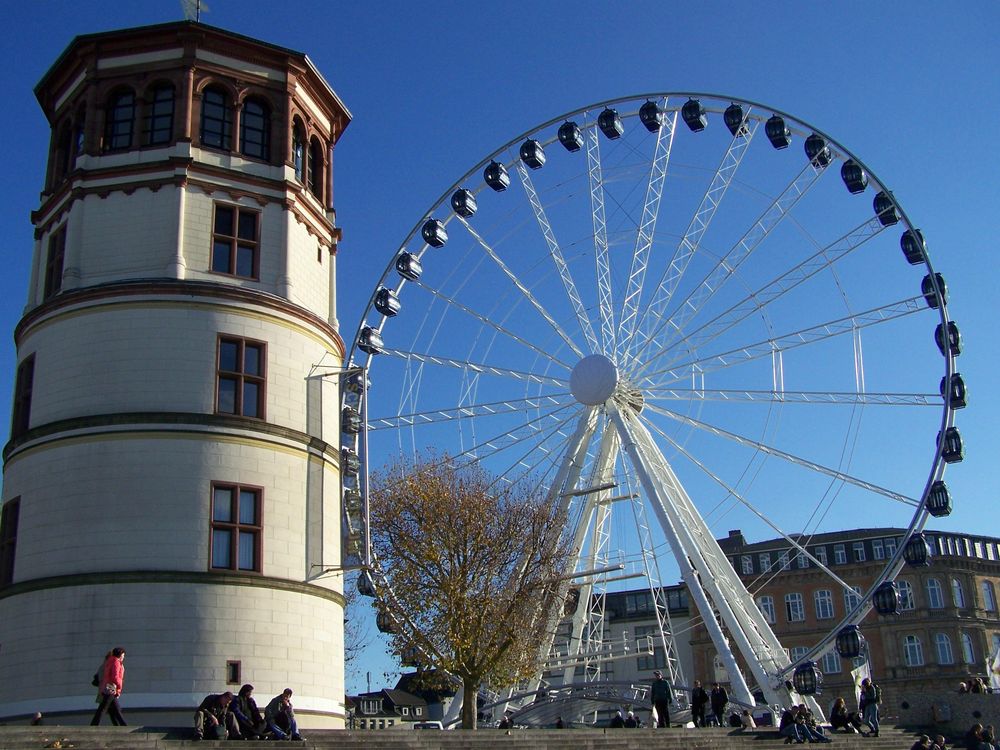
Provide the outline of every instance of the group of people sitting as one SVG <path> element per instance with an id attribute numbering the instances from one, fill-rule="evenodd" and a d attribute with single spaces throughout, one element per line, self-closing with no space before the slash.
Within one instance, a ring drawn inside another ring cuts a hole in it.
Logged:
<path id="1" fill-rule="evenodd" d="M 253 697 L 253 686 L 245 683 L 235 696 L 230 692 L 208 695 L 199 706 L 194 716 L 194 740 L 210 739 L 249 740 L 257 739 L 304 740 L 298 729 L 291 701 L 293 691 L 287 688 L 267 704 L 262 715 Z"/>
<path id="2" fill-rule="evenodd" d="M 911 747 L 911 750 L 948 750 L 945 739 L 942 735 L 937 735 L 933 742 L 929 735 L 921 734 L 916 741 Z"/>
<path id="3" fill-rule="evenodd" d="M 795 742 L 800 744 L 806 742 L 815 742 L 828 743 L 833 741 L 826 736 L 824 730 L 816 720 L 814 714 L 803 704 L 785 710 L 782 714 L 779 725 L 779 733 L 786 738 L 785 743 L 789 744 Z"/>
<path id="4" fill-rule="evenodd" d="M 965 746 L 970 750 L 998 750 L 1000 747 L 997 742 L 995 730 L 993 725 L 989 725 L 985 727 L 982 724 L 978 723 L 972 726 L 965 735 Z"/>
<path id="5" fill-rule="evenodd" d="M 974 693 L 979 694 L 992 692 L 991 688 L 989 687 L 981 677 L 972 677 L 969 681 L 965 682 L 965 681 L 959 683 L 958 694 Z"/>

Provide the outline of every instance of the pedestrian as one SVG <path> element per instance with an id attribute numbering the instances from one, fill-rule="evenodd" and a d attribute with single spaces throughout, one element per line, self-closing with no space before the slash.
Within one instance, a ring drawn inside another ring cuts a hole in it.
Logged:
<path id="1" fill-rule="evenodd" d="M 706 724 L 705 713 L 709 698 L 708 694 L 702 686 L 700 681 L 696 680 L 691 691 L 691 703 L 692 721 L 696 727 L 704 727 Z"/>
<path id="2" fill-rule="evenodd" d="M 621 710 L 618 710 L 612 718 L 609 723 L 609 728 L 624 728 L 625 724 L 623 716 Z"/>
<path id="3" fill-rule="evenodd" d="M 881 688 L 877 685 L 869 678 L 864 678 L 861 685 L 861 693 L 860 706 L 863 720 L 870 728 L 870 732 L 869 736 L 879 737 L 879 705 L 882 699 Z"/>
<path id="4" fill-rule="evenodd" d="M 628 711 L 624 724 L 624 728 L 639 728 L 639 723 L 635 716 L 634 711 Z"/>
<path id="5" fill-rule="evenodd" d="M 557 729 L 561 729 L 565 728 L 565 726 L 563 720 L 561 716 L 558 716 L 555 724 L 555 728 Z"/>
<path id="6" fill-rule="evenodd" d="M 653 707 L 657 715 L 657 727 L 662 728 L 669 728 L 669 705 L 673 703 L 673 694 L 672 689 L 668 681 L 664 679 L 660 670 L 656 670 L 653 674 L 654 679 L 651 688 L 651 699 Z"/>
<path id="7" fill-rule="evenodd" d="M 932 746 L 932 750 L 949 750 L 946 745 L 946 741 L 944 735 L 937 735 Z"/>
<path id="8" fill-rule="evenodd" d="M 103 714 L 107 711 L 112 724 L 116 726 L 126 726 L 126 722 L 121 712 L 119 702 L 123 687 L 125 648 L 116 647 L 107 654 L 98 675 L 98 683 L 99 693 L 97 697 L 98 707 L 91 721 L 92 726 L 99 725 Z"/>
<path id="9" fill-rule="evenodd" d="M 921 734 L 911 747 L 910 750 L 932 750 L 931 741 L 929 736 L 925 734 Z"/>
<path id="10" fill-rule="evenodd" d="M 43 724 L 43 716 L 41 712 L 36 712 L 32 718 L 30 722 L 30 726 L 38 726 Z"/>
<path id="11" fill-rule="evenodd" d="M 710 704 L 718 726 L 723 726 L 723 718 L 726 706 L 728 703 L 728 692 L 718 682 L 714 682 L 710 697 Z"/>

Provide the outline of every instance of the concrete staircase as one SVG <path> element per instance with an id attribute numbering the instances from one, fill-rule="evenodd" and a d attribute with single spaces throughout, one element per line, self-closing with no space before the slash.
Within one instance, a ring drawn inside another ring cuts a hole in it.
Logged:
<path id="1" fill-rule="evenodd" d="M 520 750 L 763 750 L 784 748 L 784 739 L 773 730 L 760 730 L 750 733 L 714 728 L 673 730 L 623 729 L 511 730 L 510 734 L 494 729 L 481 729 L 475 732 L 390 730 L 374 731 L 315 730 L 307 732 L 306 742 L 244 741 L 233 746 L 250 750 L 274 750 L 279 747 L 318 750 Z M 189 730 L 136 727 L 83 727 L 54 725 L 40 727 L 18 726 L 0 727 L 0 750 L 39 750 L 43 748 L 82 750 L 180 750 L 184 748 L 213 748 L 223 744 L 216 741 L 193 742 Z M 884 726 L 878 738 L 863 738 L 857 735 L 832 734 L 831 750 L 908 750 L 917 736 L 913 731 Z"/>

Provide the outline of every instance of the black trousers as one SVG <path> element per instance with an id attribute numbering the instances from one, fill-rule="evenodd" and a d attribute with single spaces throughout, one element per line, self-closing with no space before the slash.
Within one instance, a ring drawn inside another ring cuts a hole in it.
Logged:
<path id="1" fill-rule="evenodd" d="M 692 720 L 696 727 L 705 727 L 705 706 L 703 704 L 699 706 L 692 706 Z"/>
<path id="2" fill-rule="evenodd" d="M 658 727 L 663 728 L 669 727 L 670 720 L 669 717 L 669 700 L 654 700 L 654 706 L 656 710 L 658 719 Z"/>
<path id="3" fill-rule="evenodd" d="M 126 722 L 121 712 L 117 695 L 102 694 L 102 699 L 92 719 L 91 726 L 98 726 L 106 710 L 113 726 L 127 726 Z"/>

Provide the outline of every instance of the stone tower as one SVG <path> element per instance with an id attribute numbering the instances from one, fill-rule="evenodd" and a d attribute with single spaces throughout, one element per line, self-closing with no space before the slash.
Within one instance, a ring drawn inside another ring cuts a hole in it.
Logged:
<path id="1" fill-rule="evenodd" d="M 333 208 L 332 152 L 351 115 L 306 55 L 190 21 L 76 37 L 35 89 L 52 131 L 44 191 L 34 221 L 34 256 L 25 312 L 16 329 L 17 367 L 11 437 L 4 450 L 3 514 L 0 529 L 0 721 L 41 711 L 78 722 L 94 711 L 91 677 L 109 648 L 127 649 L 123 710 L 133 723 L 165 720 L 163 712 L 176 712 L 185 724 L 203 695 L 252 683 L 262 701 L 292 686 L 301 725 L 342 726 L 344 713 L 342 581 L 316 575 L 340 559 L 339 409 L 335 382 L 310 377 L 313 364 L 339 366 L 345 352 L 336 321 L 335 258 L 340 233 Z"/>

